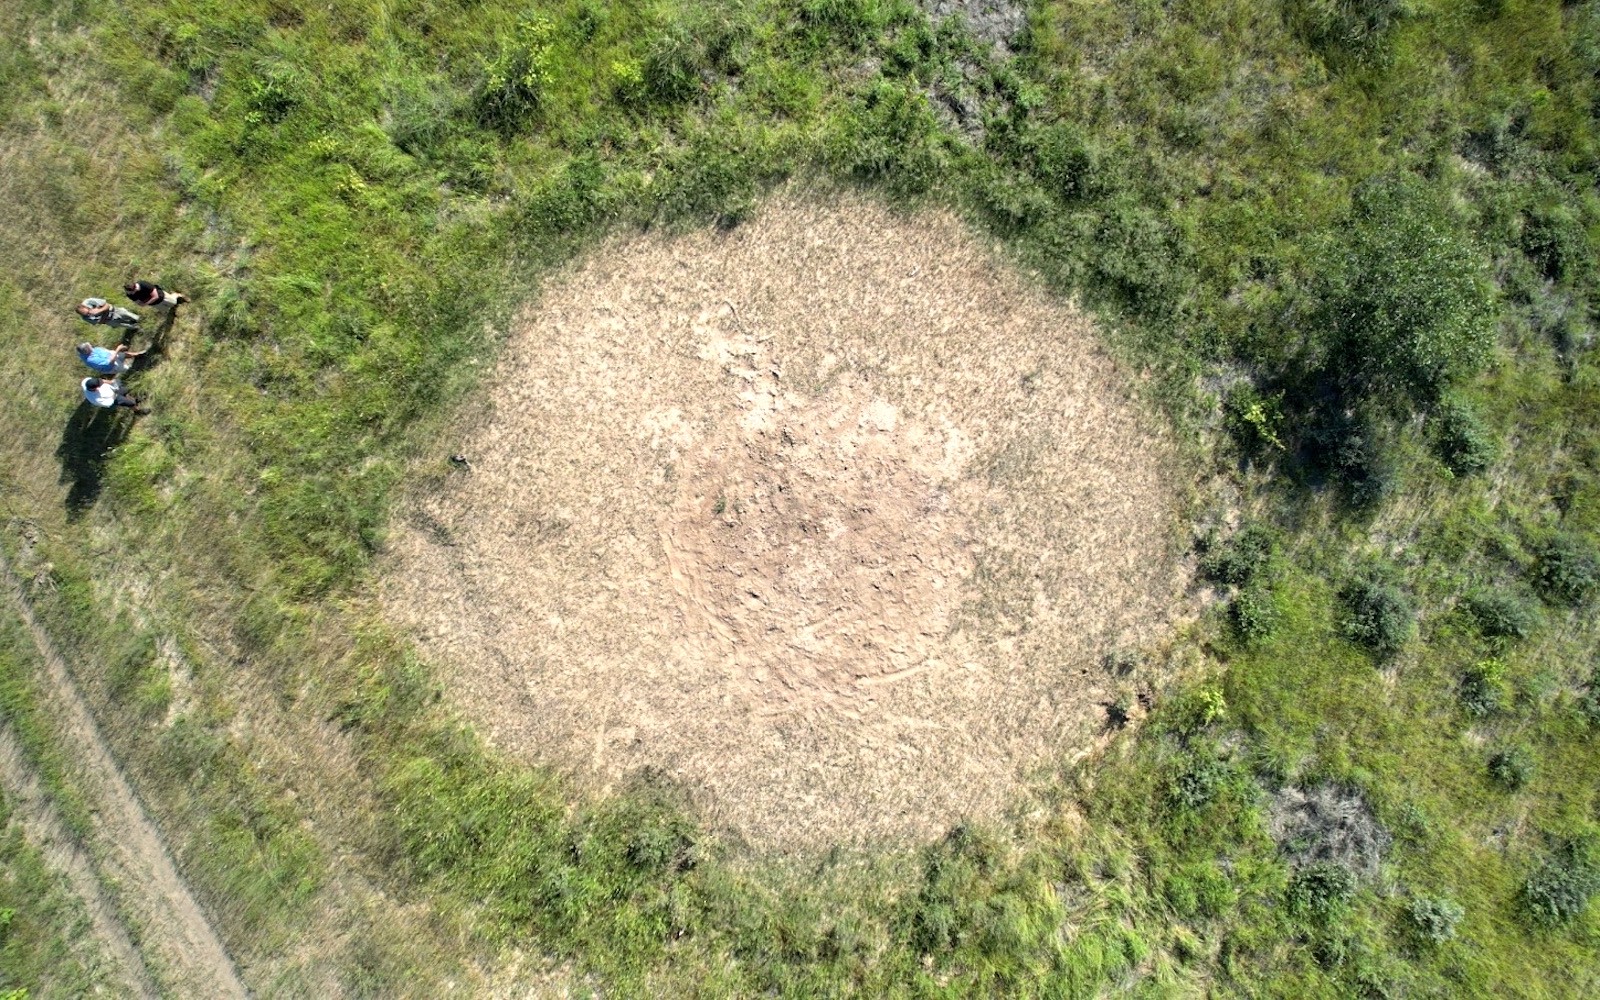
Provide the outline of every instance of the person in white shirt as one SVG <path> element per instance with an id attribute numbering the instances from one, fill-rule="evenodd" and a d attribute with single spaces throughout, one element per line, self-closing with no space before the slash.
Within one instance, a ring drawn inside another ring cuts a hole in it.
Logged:
<path id="1" fill-rule="evenodd" d="M 137 414 L 144 414 L 149 412 L 134 395 L 125 393 L 119 380 L 91 377 L 82 380 L 81 385 L 84 398 L 93 406 L 106 409 L 121 407 L 132 409 Z"/>

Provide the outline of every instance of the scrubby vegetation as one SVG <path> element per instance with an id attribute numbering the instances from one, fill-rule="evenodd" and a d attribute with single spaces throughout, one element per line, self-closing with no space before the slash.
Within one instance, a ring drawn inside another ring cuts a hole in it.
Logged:
<path id="1" fill-rule="evenodd" d="M 1038 3 L 1005 54 L 907 1 L 532 3 L 24 0 L 0 8 L 0 252 L 9 428 L 0 470 L 5 551 L 231 946 L 267 993 L 432 996 L 514 949 L 609 995 L 1099 995 L 1106 994 L 1583 996 L 1594 981 L 1596 788 L 1593 596 L 1600 578 L 1600 368 L 1592 351 L 1600 141 L 1600 4 L 1336 0 Z M 1016 263 L 1096 310 L 1115 349 L 1253 526 L 1202 553 L 1203 571 L 1233 598 L 1161 654 L 1195 666 L 1181 683 L 1142 690 L 1141 723 L 1049 785 L 1038 814 L 1000 830 L 968 826 L 919 851 L 784 861 L 752 857 L 697 826 L 670 782 L 647 781 L 600 803 L 576 799 L 557 776 L 502 763 L 442 715 L 433 673 L 373 615 L 366 590 L 405 469 L 426 464 L 449 409 L 480 382 L 503 324 L 547 272 L 611 227 L 742 223 L 769 185 L 792 178 L 952 206 L 998 238 Z M 120 285 L 134 267 L 196 297 L 162 362 L 141 377 L 157 413 L 132 431 L 73 415 L 70 300 Z M 1374 880 L 1275 841 L 1264 816 L 1283 787 L 1357 788 L 1392 837 Z"/>

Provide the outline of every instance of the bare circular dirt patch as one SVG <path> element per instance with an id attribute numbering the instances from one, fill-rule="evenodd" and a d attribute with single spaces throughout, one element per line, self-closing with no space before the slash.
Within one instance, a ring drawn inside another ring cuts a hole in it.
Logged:
<path id="1" fill-rule="evenodd" d="M 965 816 L 996 815 L 1031 770 L 1090 743 L 1112 690 L 1097 661 L 1112 646 L 1150 639 L 1171 614 L 1184 581 L 1171 547 L 1171 454 L 1081 315 L 1003 268 L 951 217 L 904 217 L 852 196 L 820 203 L 786 196 L 733 232 L 613 241 L 554 281 L 511 336 L 485 401 L 464 417 L 454 447 L 471 461 L 399 518 L 385 603 L 450 670 L 454 699 L 499 749 L 609 783 L 646 766 L 679 778 L 711 818 L 762 844 L 789 846 L 929 836 Z"/>

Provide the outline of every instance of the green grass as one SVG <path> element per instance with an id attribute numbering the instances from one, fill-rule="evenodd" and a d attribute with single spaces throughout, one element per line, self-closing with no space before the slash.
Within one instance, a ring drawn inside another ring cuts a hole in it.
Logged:
<path id="1" fill-rule="evenodd" d="M 0 995 L 39 998 L 95 995 L 104 989 L 116 990 L 118 983 L 108 975 L 109 967 L 92 934 L 89 917 L 63 877 L 52 869 L 37 846 L 29 842 L 13 815 L 9 801 L 0 794 Z"/>
<path id="2" fill-rule="evenodd" d="M 1037 4 L 1018 59 L 1005 64 L 905 2 L 340 3 L 14 3 L 0 19 L 0 152 L 7 203 L 0 368 L 16 411 L 0 499 L 10 524 L 41 536 L 23 559 L 41 615 L 71 657 L 101 719 L 237 951 L 296 956 L 274 970 L 285 991 L 320 962 L 356 994 L 418 993 L 506 946 L 572 961 L 620 994 L 1094 995 L 1101 993 L 1340 996 L 1389 987 L 1422 995 L 1583 996 L 1595 983 L 1593 910 L 1554 925 L 1529 918 L 1526 884 L 1593 831 L 1598 758 L 1580 704 L 1592 668 L 1586 556 L 1600 530 L 1600 410 L 1592 338 L 1600 7 L 1588 2 L 1258 4 L 1235 0 Z M 674 788 L 645 784 L 604 803 L 579 801 L 554 776 L 499 761 L 442 716 L 431 669 L 372 617 L 367 577 L 405 473 L 491 364 L 506 323 L 547 272 L 613 229 L 742 222 L 768 187 L 790 177 L 864 186 L 900 203 L 949 203 L 1048 281 L 1096 309 L 1116 352 L 1153 376 L 1148 394 L 1280 541 L 1238 584 L 1251 626 L 1216 613 L 1179 641 L 1209 678 L 1159 693 L 1153 719 L 1100 760 L 1047 784 L 1048 818 L 1019 828 L 964 829 L 914 854 L 762 862 L 695 828 Z M 130 435 L 72 424 L 70 300 L 124 281 L 131 266 L 195 296 L 168 359 L 141 380 L 158 412 Z M 1341 894 L 1295 873 L 1266 831 L 1267 792 L 1283 783 L 1357 788 L 1395 839 L 1379 881 Z M 425 907 L 430 934 L 381 916 L 329 952 L 306 928 L 349 912 L 333 851 L 361 878 Z M 1381 661 L 1350 641 L 1348 587 L 1375 566 L 1419 614 L 1418 632 L 1395 631 Z M 1543 604 L 1492 636 L 1460 605 L 1489 591 Z M 1397 244 L 1363 195 L 1375 182 L 1420 194 Z M 1411 901 L 1426 896 L 1462 906 L 1454 938 L 1419 944 Z M 1505 696 L 1477 716 L 1462 707 L 1463 673 L 1493 658 Z M 983 123 L 982 141 L 964 140 L 923 96 L 931 90 L 969 99 Z M 1528 779 L 1514 790 L 1489 775 L 1492 752 L 1526 747 Z M 1242 374 L 1225 415 L 1198 376 Z M 1455 280 L 1436 287 L 1416 261 L 1444 261 Z M 1379 367 L 1345 365 L 1351 344 L 1364 345 Z M 63 471 L 78 504 L 57 506 Z"/>

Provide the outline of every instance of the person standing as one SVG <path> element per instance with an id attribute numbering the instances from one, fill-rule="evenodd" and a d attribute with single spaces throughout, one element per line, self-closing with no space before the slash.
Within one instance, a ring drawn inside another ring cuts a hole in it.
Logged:
<path id="1" fill-rule="evenodd" d="M 102 325 L 132 329 L 137 328 L 141 317 L 129 310 L 113 306 L 103 298 L 91 297 L 82 301 L 76 308 L 77 313 L 84 321 L 94 325 Z"/>
<path id="2" fill-rule="evenodd" d="M 95 372 L 102 375 L 117 376 L 127 372 L 132 366 L 135 360 L 148 352 L 143 351 L 135 352 L 130 350 L 126 344 L 120 343 L 113 349 L 107 349 L 84 342 L 77 346 L 78 355 L 85 365 Z"/>
<path id="3" fill-rule="evenodd" d="M 124 285 L 125 294 L 132 302 L 143 306 L 172 308 L 190 301 L 183 293 L 167 291 L 155 283 L 139 280 Z"/>
<path id="4" fill-rule="evenodd" d="M 114 379 L 106 380 L 95 377 L 82 379 L 81 386 L 84 397 L 92 406 L 104 409 L 120 407 L 132 409 L 136 415 L 148 414 L 148 408 L 142 406 L 138 398 L 125 392 L 119 380 Z"/>

